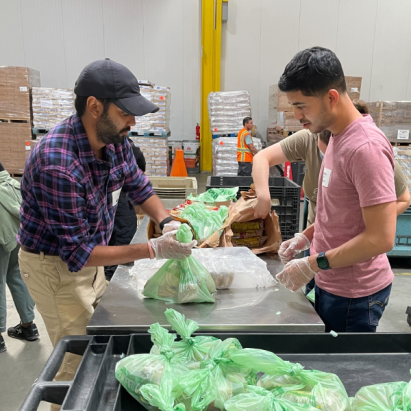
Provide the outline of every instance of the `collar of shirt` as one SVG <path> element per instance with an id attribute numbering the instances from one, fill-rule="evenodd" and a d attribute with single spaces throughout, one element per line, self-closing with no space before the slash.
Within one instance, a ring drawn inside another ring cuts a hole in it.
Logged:
<path id="1" fill-rule="evenodd" d="M 95 155 L 92 149 L 84 127 L 81 120 L 77 114 L 72 116 L 72 123 L 74 130 L 74 134 L 79 150 L 79 158 L 80 162 L 85 163 L 90 163 L 95 161 L 99 162 L 100 160 Z M 105 154 L 107 155 L 107 159 L 111 159 L 115 151 L 114 144 L 110 144 L 105 146 Z"/>

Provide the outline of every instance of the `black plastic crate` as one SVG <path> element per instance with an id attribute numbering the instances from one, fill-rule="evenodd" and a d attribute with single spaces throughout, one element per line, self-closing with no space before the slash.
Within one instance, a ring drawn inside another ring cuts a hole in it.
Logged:
<path id="1" fill-rule="evenodd" d="M 297 183 L 298 185 L 302 186 L 305 175 L 306 170 L 304 161 L 301 161 L 297 162 L 292 162 L 291 165 L 292 173 L 293 177 L 293 181 Z"/>
<path id="2" fill-rule="evenodd" d="M 72 336 L 63 338 L 56 346 L 39 377 L 34 384 L 20 411 L 36 411 L 41 401 L 62 404 L 61 411 L 142 411 L 146 410 L 116 381 L 114 373 L 116 365 L 124 355 L 149 352 L 152 345 L 150 334 L 135 334 L 118 336 Z M 397 381 L 408 381 L 411 364 L 411 333 L 343 333 L 336 338 L 327 333 L 306 333 L 250 334 L 228 333 L 215 335 L 218 338 L 224 339 L 233 337 L 238 339 L 244 348 L 264 349 L 275 353 L 285 360 L 302 364 L 307 369 L 314 369 L 337 374 L 343 383 L 349 396 L 353 396 L 362 386 Z M 73 381 L 59 382 L 52 381 L 67 351 L 84 356 Z M 210 335 L 200 333 L 196 335 Z"/>
<path id="3" fill-rule="evenodd" d="M 279 224 L 283 241 L 293 237 L 295 233 L 299 232 L 300 204 L 301 187 L 293 181 L 285 177 L 269 177 L 269 189 L 272 200 L 278 200 L 279 205 L 272 206 L 272 210 L 275 210 L 279 218 Z M 206 191 L 212 188 L 226 188 L 239 186 L 239 190 L 237 194 L 237 198 L 241 197 L 240 191 L 248 191 L 253 183 L 253 178 L 244 176 L 232 177 L 227 177 L 209 176 L 207 179 Z"/>

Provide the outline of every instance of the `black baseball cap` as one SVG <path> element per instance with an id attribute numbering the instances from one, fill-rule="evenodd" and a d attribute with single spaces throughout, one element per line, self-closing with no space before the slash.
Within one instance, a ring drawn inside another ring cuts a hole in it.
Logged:
<path id="1" fill-rule="evenodd" d="M 136 78 L 130 70 L 124 66 L 108 58 L 107 59 L 94 61 L 85 67 L 80 74 L 75 84 L 74 93 L 78 96 L 87 97 L 92 96 L 98 99 L 105 99 L 109 100 L 126 113 L 136 116 L 142 116 L 149 113 L 156 113 L 160 108 L 141 95 L 139 84 Z"/>

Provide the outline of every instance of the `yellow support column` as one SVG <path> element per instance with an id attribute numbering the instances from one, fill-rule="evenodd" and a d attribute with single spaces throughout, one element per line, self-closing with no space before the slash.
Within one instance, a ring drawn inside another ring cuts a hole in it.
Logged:
<path id="1" fill-rule="evenodd" d="M 228 0 L 202 0 L 202 50 L 201 73 L 201 121 L 200 125 L 201 129 L 201 171 L 212 171 L 212 137 L 211 133 L 208 113 L 207 98 L 210 92 L 215 91 L 220 91 L 221 61 L 221 39 L 222 17 L 222 2 Z"/>

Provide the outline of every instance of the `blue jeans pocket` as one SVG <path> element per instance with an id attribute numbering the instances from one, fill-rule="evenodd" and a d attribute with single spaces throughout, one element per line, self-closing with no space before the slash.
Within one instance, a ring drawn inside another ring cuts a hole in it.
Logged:
<path id="1" fill-rule="evenodd" d="M 391 285 L 386 288 L 375 294 L 368 297 L 369 307 L 369 320 L 371 325 L 375 326 L 379 326 L 379 321 L 382 316 L 385 309 L 388 304 L 391 290 Z"/>

